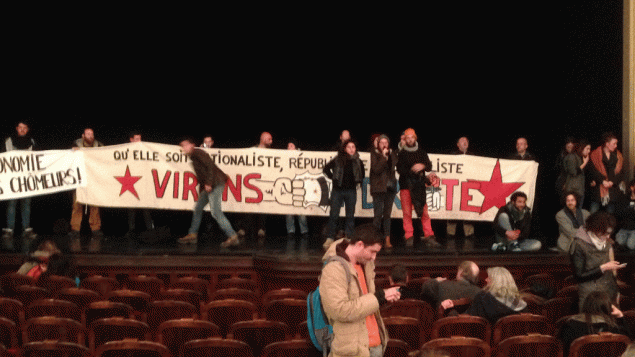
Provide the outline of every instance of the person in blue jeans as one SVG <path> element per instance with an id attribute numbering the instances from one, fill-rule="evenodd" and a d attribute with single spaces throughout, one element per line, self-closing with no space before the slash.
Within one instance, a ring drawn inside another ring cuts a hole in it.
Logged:
<path id="1" fill-rule="evenodd" d="M 291 214 L 287 214 L 285 217 L 286 228 L 287 232 L 287 238 L 286 255 L 291 256 L 294 254 L 296 246 L 296 239 L 295 235 L 296 231 L 296 227 L 295 223 L 297 219 L 300 232 L 300 240 L 298 250 L 301 258 L 306 258 L 308 242 L 308 223 L 306 215 L 301 214 L 297 215 Z M 301 150 L 297 147 L 297 143 L 295 139 L 289 139 L 287 145 L 287 150 Z"/>
<path id="2" fill-rule="evenodd" d="M 362 182 L 365 176 L 365 171 L 363 163 L 359 156 L 355 142 L 351 140 L 348 140 L 343 143 L 342 148 L 337 155 L 326 164 L 323 170 L 324 174 L 332 181 L 330 212 L 325 234 L 326 234 L 326 239 L 323 246 L 326 250 L 334 240 L 334 235 L 342 206 L 345 206 L 345 233 L 346 237 L 351 237 L 355 228 L 354 220 L 355 208 L 357 201 L 357 188 Z"/>
<path id="3" fill-rule="evenodd" d="M 616 241 L 621 247 L 625 247 L 629 250 L 635 250 L 635 179 L 632 179 L 629 184 L 627 194 L 622 198 L 617 206 L 616 213 L 616 217 L 620 224 L 620 228 L 616 234 Z"/>
<path id="4" fill-rule="evenodd" d="M 30 244 L 37 236 L 34 232 L 30 224 L 31 210 L 31 197 L 8 200 L 6 208 L 6 228 L 3 229 L 2 238 L 2 244 L 3 248 L 10 251 L 14 250 L 14 235 L 16 224 L 17 212 L 18 204 L 20 207 L 20 213 L 22 232 L 22 248 L 25 253 L 28 249 Z M 5 151 L 23 150 L 30 151 L 35 150 L 35 142 L 29 133 L 30 128 L 26 121 L 19 121 L 16 125 L 14 134 L 5 139 Z"/>
<path id="5" fill-rule="evenodd" d="M 539 240 L 529 238 L 532 217 L 531 210 L 526 203 L 527 197 L 524 192 L 517 191 L 512 194 L 508 203 L 504 206 L 500 208 L 494 220 L 494 227 L 495 242 L 492 247 L 492 251 L 510 251 L 514 252 L 525 251 L 536 251 L 541 249 L 542 245 Z"/>
<path id="6" fill-rule="evenodd" d="M 209 203 L 212 218 L 217 222 L 220 228 L 225 234 L 227 238 L 220 246 L 224 248 L 240 245 L 238 237 L 231 224 L 224 214 L 221 208 L 222 196 L 228 177 L 213 161 L 208 153 L 197 147 L 192 139 L 187 138 L 180 141 L 180 145 L 184 153 L 188 155 L 192 163 L 200 189 L 199 196 L 195 206 L 190 227 L 187 235 L 177 241 L 182 244 L 196 244 L 204 207 Z"/>

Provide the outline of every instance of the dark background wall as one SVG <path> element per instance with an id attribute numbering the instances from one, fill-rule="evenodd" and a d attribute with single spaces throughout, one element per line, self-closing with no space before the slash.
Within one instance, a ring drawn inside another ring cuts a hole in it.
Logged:
<path id="1" fill-rule="evenodd" d="M 256 144 L 260 132 L 270 130 L 278 147 L 289 137 L 297 138 L 306 150 L 329 150 L 342 129 L 349 129 L 364 150 L 372 133 L 386 133 L 396 140 L 405 128 L 414 127 L 423 146 L 431 153 L 450 153 L 458 136 L 468 135 L 473 151 L 483 156 L 503 157 L 513 151 L 516 138 L 524 135 L 540 163 L 537 229 L 547 236 L 556 236 L 553 215 L 560 206 L 553 194 L 556 174 L 552 169 L 567 135 L 591 140 L 596 146 L 605 130 L 621 135 L 622 1 L 583 1 L 541 5 L 540 9 L 517 5 L 495 8 L 490 5 L 434 5 L 414 13 L 407 11 L 365 17 L 330 14 L 317 20 L 305 14 L 268 21 L 242 21 L 210 22 L 124 17 L 116 25 L 88 17 L 70 23 L 56 22 L 45 30 L 25 27 L 26 41 L 11 41 L 7 57 L 5 104 L 2 109 L 2 135 L 12 133 L 15 119 L 31 118 L 32 133 L 43 149 L 68 148 L 87 125 L 95 129 L 97 138 L 107 144 L 123 143 L 129 129 L 141 129 L 146 141 L 176 144 L 181 135 L 201 136 L 205 131 L 213 134 L 219 147 L 244 147 Z M 47 203 L 36 214 L 48 216 Z"/>

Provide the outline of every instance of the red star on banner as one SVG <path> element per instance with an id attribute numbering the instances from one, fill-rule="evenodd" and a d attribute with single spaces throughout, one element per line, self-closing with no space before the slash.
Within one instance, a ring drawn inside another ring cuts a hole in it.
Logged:
<path id="1" fill-rule="evenodd" d="M 123 185 L 120 192 L 120 196 L 123 195 L 126 191 L 130 191 L 138 200 L 139 198 L 138 194 L 134 186 L 134 184 L 141 179 L 141 176 L 131 176 L 129 166 L 127 166 L 126 171 L 124 176 L 118 176 L 114 177 Z"/>
<path id="2" fill-rule="evenodd" d="M 506 203 L 506 198 L 514 192 L 524 184 L 524 182 L 502 183 L 502 176 L 500 168 L 500 161 L 497 160 L 497 162 L 495 166 L 491 177 L 489 181 L 473 181 L 480 183 L 480 187 L 478 189 L 484 196 L 484 200 L 480 212 L 481 214 L 493 207 L 502 208 Z"/>

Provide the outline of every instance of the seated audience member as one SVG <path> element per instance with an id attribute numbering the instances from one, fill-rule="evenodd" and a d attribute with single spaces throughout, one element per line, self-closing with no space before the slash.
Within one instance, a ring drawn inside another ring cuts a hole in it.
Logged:
<path id="1" fill-rule="evenodd" d="M 492 251 L 510 251 L 514 252 L 527 251 L 536 251 L 541 249 L 542 245 L 539 240 L 529 238 L 532 218 L 531 209 L 527 205 L 527 196 L 524 192 L 517 191 L 512 194 L 508 203 L 504 206 L 500 208 L 494 220 L 493 228 L 494 230 L 495 242 L 492 247 Z"/>
<path id="2" fill-rule="evenodd" d="M 622 357 L 635 357 L 635 343 L 634 343 L 629 344 L 629 345 L 621 356 Z"/>
<path id="3" fill-rule="evenodd" d="M 579 228 L 583 226 L 590 213 L 586 209 L 582 209 L 579 205 L 578 195 L 572 192 L 570 192 L 565 194 L 565 206 L 555 215 L 559 230 L 559 236 L 557 240 L 557 245 L 558 249 L 564 252 L 568 252 L 571 245 Z"/>
<path id="4" fill-rule="evenodd" d="M 635 250 L 635 179 L 630 181 L 627 192 L 621 201 L 617 206 L 616 211 L 616 217 L 619 222 L 620 228 L 616 234 L 616 241 L 620 247 L 624 247 L 630 250 Z"/>
<path id="5" fill-rule="evenodd" d="M 478 265 L 471 261 L 463 261 L 458 267 L 455 280 L 449 280 L 442 278 L 431 279 L 425 282 L 422 286 L 422 298 L 427 301 L 437 308 L 444 302 L 448 300 L 455 300 L 463 298 L 468 298 L 472 299 L 481 290 L 478 284 L 478 279 L 480 271 Z"/>
<path id="6" fill-rule="evenodd" d="M 488 320 L 492 326 L 501 318 L 506 316 L 523 312 L 527 308 L 527 303 L 523 300 L 515 282 L 511 274 L 506 268 L 500 267 L 492 267 L 487 269 L 486 287 L 475 296 L 466 312 L 467 315 L 479 316 Z"/>
<path id="7" fill-rule="evenodd" d="M 401 295 L 401 299 L 421 299 L 420 291 L 415 291 L 408 286 L 409 278 L 409 274 L 407 270 L 403 265 L 397 264 L 391 269 L 388 277 L 389 281 L 390 287 L 399 286 L 399 291 Z"/>
<path id="8" fill-rule="evenodd" d="M 39 244 L 36 250 L 29 255 L 27 259 L 20 267 L 16 273 L 29 276 L 37 280 L 48 269 L 49 261 L 53 256 L 61 255 L 61 252 L 54 242 L 50 240 L 46 240 Z"/>
<path id="9" fill-rule="evenodd" d="M 569 349 L 572 342 L 576 339 L 583 336 L 603 332 L 608 332 L 626 335 L 632 338 L 632 334 L 622 312 L 612 304 L 609 295 L 602 291 L 594 291 L 585 298 L 583 305 L 579 314 L 573 315 L 566 320 L 558 332 L 558 338 L 562 341 L 564 349 L 564 356 L 568 355 Z"/>

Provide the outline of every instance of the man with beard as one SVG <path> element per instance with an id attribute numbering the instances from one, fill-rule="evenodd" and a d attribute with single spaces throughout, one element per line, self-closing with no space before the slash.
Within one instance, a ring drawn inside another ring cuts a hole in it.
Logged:
<path id="1" fill-rule="evenodd" d="M 556 218 L 559 228 L 559 236 L 557 240 L 557 246 L 559 250 L 569 253 L 570 246 L 574 239 L 578 229 L 583 226 L 590 213 L 587 209 L 582 209 L 579 205 L 578 195 L 572 192 L 568 192 L 565 196 L 565 206 L 556 214 Z"/>
<path id="2" fill-rule="evenodd" d="M 412 217 L 412 210 L 414 209 L 420 219 L 424 235 L 423 244 L 428 248 L 439 248 L 440 244 L 436 241 L 434 233 L 431 226 L 431 221 L 428 211 L 426 195 L 426 185 L 432 183 L 431 180 L 438 180 L 438 177 L 432 172 L 427 178 L 425 173 L 431 171 L 432 164 L 426 151 L 418 144 L 416 134 L 414 129 L 410 128 L 404 131 L 404 135 L 403 144 L 399 152 L 397 162 L 397 170 L 399 174 L 400 197 L 402 206 L 403 218 L 403 226 L 405 233 L 405 241 L 407 247 L 413 247 L 414 243 L 414 231 Z"/>
<path id="3" fill-rule="evenodd" d="M 72 251 L 76 252 L 81 250 L 81 246 L 80 231 L 85 210 L 88 210 L 88 221 L 92 234 L 89 249 L 90 251 L 98 250 L 103 234 L 101 230 L 101 219 L 99 207 L 93 206 L 86 206 L 78 202 L 74 193 L 71 217 L 70 247 Z M 100 142 L 96 140 L 93 128 L 85 128 L 81 138 L 77 139 L 74 143 L 73 150 L 78 150 L 84 148 L 91 148 L 105 146 Z"/>
<path id="4" fill-rule="evenodd" d="M 527 197 L 524 192 L 517 191 L 512 194 L 508 203 L 504 206 L 500 208 L 494 220 L 493 228 L 494 230 L 495 242 L 492 247 L 492 251 L 510 251 L 514 252 L 527 251 L 536 251 L 540 249 L 542 245 L 540 241 L 529 238 L 532 217 L 531 210 L 526 203 Z"/>
<path id="5" fill-rule="evenodd" d="M 16 221 L 16 209 L 19 202 L 20 204 L 20 214 L 23 231 L 22 238 L 23 236 L 22 247 L 25 252 L 29 245 L 37 236 L 33 231 L 30 225 L 31 201 L 30 197 L 25 198 L 15 199 L 7 201 L 6 215 L 7 221 L 7 226 L 3 229 L 2 240 L 3 248 L 9 250 L 14 250 L 13 240 Z M 22 150 L 26 150 L 30 151 L 35 149 L 35 142 L 29 133 L 29 125 L 24 121 L 20 121 L 15 125 L 16 132 L 5 140 L 5 151 Z"/>
<path id="6" fill-rule="evenodd" d="M 375 260 L 382 247 L 383 236 L 370 222 L 357 227 L 351 236 L 339 240 L 330 245 L 323 257 L 323 266 L 320 279 L 319 288 L 323 308 L 333 329 L 333 338 L 329 356 L 349 356 L 372 357 L 383 356 L 388 340 L 387 332 L 380 313 L 380 307 L 384 304 L 397 301 L 402 297 L 397 286 L 386 289 L 375 289 Z"/>

